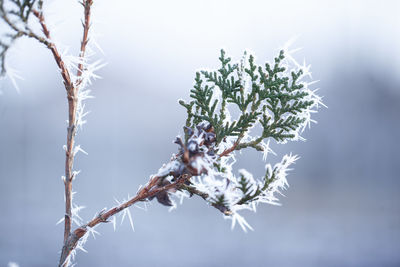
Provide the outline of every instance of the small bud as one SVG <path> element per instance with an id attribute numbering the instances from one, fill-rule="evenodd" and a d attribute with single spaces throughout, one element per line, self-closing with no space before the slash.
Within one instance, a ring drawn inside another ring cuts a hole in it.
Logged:
<path id="1" fill-rule="evenodd" d="M 173 204 L 169 196 L 168 192 L 164 191 L 161 192 L 157 194 L 156 193 L 156 198 L 159 203 L 166 206 L 173 206 Z"/>

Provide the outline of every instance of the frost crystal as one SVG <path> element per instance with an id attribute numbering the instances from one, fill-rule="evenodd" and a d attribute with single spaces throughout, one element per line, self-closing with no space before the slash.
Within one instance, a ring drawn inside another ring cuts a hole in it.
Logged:
<path id="1" fill-rule="evenodd" d="M 127 216 L 132 230 L 133 231 L 135 231 L 134 227 L 133 222 L 132 216 L 129 208 L 125 208 L 120 214 L 121 220 L 121 224 L 120 222 L 121 226 Z M 112 223 L 113 223 L 114 232 L 116 229 L 116 220 L 114 216 Z M 116 199 L 115 199 L 115 200 L 119 206 L 120 205 L 125 202 L 128 200 L 126 199 L 121 202 Z M 128 198 L 129 199 L 130 199 L 129 195 Z"/>

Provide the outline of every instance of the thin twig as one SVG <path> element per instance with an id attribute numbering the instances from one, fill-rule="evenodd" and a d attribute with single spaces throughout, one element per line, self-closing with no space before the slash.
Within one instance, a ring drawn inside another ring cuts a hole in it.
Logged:
<path id="1" fill-rule="evenodd" d="M 67 141 L 65 165 L 65 182 L 64 180 L 65 188 L 65 205 L 64 234 L 63 251 L 68 248 L 68 240 L 71 235 L 72 205 L 72 183 L 74 176 L 73 168 L 74 158 L 74 147 L 76 131 L 76 120 L 78 100 L 78 92 L 79 88 L 78 85 L 74 86 L 69 78 L 68 87 L 65 83 L 68 96 L 68 106 L 69 118 L 67 132 Z M 88 41 L 88 35 L 90 24 L 90 11 L 93 0 L 83 0 L 82 4 L 84 7 L 84 17 L 85 22 L 83 25 L 83 37 L 81 43 L 80 51 L 79 55 L 80 61 L 77 72 L 77 78 L 81 77 L 83 70 L 83 64 L 86 48 Z M 41 22 L 43 30 L 49 39 L 49 33 L 44 22 L 43 15 L 40 14 L 39 19 Z M 60 262 L 60 266 L 68 266 L 68 257 L 63 260 L 61 255 Z M 64 64 L 60 65 L 64 67 Z"/>
<path id="2" fill-rule="evenodd" d="M 185 174 L 172 183 L 161 187 L 156 187 L 161 178 L 157 176 L 151 178 L 147 185 L 141 189 L 139 191 L 136 196 L 121 204 L 106 211 L 99 212 L 97 216 L 89 222 L 75 229 L 69 236 L 63 248 L 61 255 L 59 267 L 65 266 L 71 253 L 75 248 L 80 240 L 87 232 L 88 228 L 92 228 L 101 223 L 105 223 L 109 222 L 109 218 L 115 215 L 139 201 L 145 201 L 149 198 L 152 197 L 161 192 L 180 187 L 186 181 L 192 176 Z"/>
<path id="3" fill-rule="evenodd" d="M 37 10 L 32 10 L 33 14 L 37 17 L 42 28 L 42 30 L 47 39 L 46 43 L 48 44 L 46 45 L 51 51 L 56 62 L 58 67 L 60 68 L 62 77 L 63 78 L 63 82 L 68 95 L 68 99 L 72 97 L 71 93 L 74 91 L 70 73 L 61 57 L 61 56 L 55 44 L 51 40 L 51 36 L 47 26 L 42 12 L 38 12 Z"/>
<path id="4" fill-rule="evenodd" d="M 220 152 L 219 157 L 223 157 L 228 155 L 229 154 L 234 151 L 239 144 L 240 140 L 238 140 L 240 139 L 236 140 L 234 144 L 229 148 L 225 150 L 221 153 Z"/>
<path id="5" fill-rule="evenodd" d="M 77 76 L 78 80 L 77 83 L 78 86 L 81 82 L 81 79 L 78 79 L 82 76 L 84 64 L 83 63 L 85 55 L 86 49 L 87 44 L 89 40 L 88 38 L 88 34 L 90 26 L 91 11 L 91 7 L 93 3 L 93 1 L 91 0 L 87 0 L 82 2 L 82 4 L 84 7 L 84 14 L 83 31 L 83 35 L 81 43 L 80 52 L 80 56 L 79 54 L 80 61 L 78 65 Z"/>

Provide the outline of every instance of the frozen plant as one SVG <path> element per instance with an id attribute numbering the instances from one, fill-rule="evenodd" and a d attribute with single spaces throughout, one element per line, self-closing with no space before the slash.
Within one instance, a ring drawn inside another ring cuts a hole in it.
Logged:
<path id="1" fill-rule="evenodd" d="M 83 207 L 73 203 L 72 181 L 79 172 L 73 170 L 74 155 L 80 151 L 84 152 L 80 145 L 75 144 L 76 130 L 84 124 L 84 100 L 90 97 L 88 87 L 93 79 L 99 77 L 94 73 L 101 65 L 98 60 L 91 63 L 90 57 L 89 35 L 92 0 L 82 0 L 84 10 L 83 33 L 79 54 L 76 58 L 60 54 L 57 45 L 52 39 L 43 11 L 43 1 L 27 0 L 9 0 L 7 4 L 0 0 L 0 14 L 3 20 L 10 28 L 10 32 L 0 41 L 1 71 L 6 72 L 5 57 L 12 43 L 17 39 L 24 36 L 34 38 L 50 50 L 58 66 L 67 93 L 68 111 L 67 143 L 64 148 L 66 152 L 64 184 L 65 188 L 65 217 L 59 222 L 64 222 L 64 237 L 59 266 L 69 266 L 77 249 L 84 250 L 83 246 L 91 233 L 94 237 L 97 232 L 94 228 L 101 223 L 112 222 L 115 229 L 117 213 L 121 215 L 121 222 L 127 217 L 133 229 L 133 221 L 129 207 L 139 202 L 147 202 L 155 199 L 163 205 L 175 208 L 174 198 L 182 200 L 196 195 L 223 214 L 224 218 L 232 220 L 232 229 L 237 223 L 244 231 L 253 230 L 240 213 L 241 209 L 255 211 L 259 203 L 279 204 L 278 195 L 288 186 L 287 175 L 291 166 L 299 157 L 292 155 L 284 155 L 281 161 L 273 166 L 267 163 L 264 177 L 256 178 L 244 168 L 235 172 L 236 155 L 240 150 L 253 149 L 260 152 L 264 161 L 272 150 L 268 147 L 272 139 L 281 144 L 294 140 L 303 140 L 301 134 L 312 121 L 311 116 L 322 104 L 321 99 L 309 86 L 312 82 L 306 82 L 310 75 L 308 66 L 298 64 L 285 48 L 281 51 L 271 64 L 258 65 L 253 55 L 246 51 L 240 61 L 235 63 L 221 50 L 219 58 L 220 64 L 219 69 L 200 71 L 196 73 L 190 101 L 178 100 L 188 114 L 183 130 L 184 136 L 175 138 L 178 150 L 149 180 L 144 186 L 140 187 L 133 197 L 118 202 L 114 208 L 102 210 L 86 223 L 82 223 L 83 219 L 77 214 Z M 43 31 L 39 34 L 32 30 L 31 23 L 38 23 Z M 79 225 L 72 230 L 73 223 Z"/>

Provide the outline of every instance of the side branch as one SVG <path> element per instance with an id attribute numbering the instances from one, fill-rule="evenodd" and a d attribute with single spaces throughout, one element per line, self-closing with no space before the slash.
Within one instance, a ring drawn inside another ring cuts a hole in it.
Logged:
<path id="1" fill-rule="evenodd" d="M 150 198 L 161 192 L 167 191 L 169 190 L 178 188 L 186 182 L 189 178 L 190 180 L 191 175 L 185 174 L 180 177 L 172 183 L 161 187 L 157 187 L 158 183 L 164 178 L 156 176 L 151 179 L 146 186 L 139 190 L 136 196 L 118 206 L 112 208 L 107 211 L 103 211 L 99 212 L 97 216 L 88 223 L 77 228 L 72 232 L 69 235 L 63 247 L 61 256 L 59 266 L 65 266 L 71 253 L 75 249 L 80 239 L 88 232 L 88 228 L 92 228 L 101 223 L 107 223 L 110 221 L 108 219 L 114 215 L 115 215 L 139 201 L 145 201 Z"/>
<path id="2" fill-rule="evenodd" d="M 228 148 L 221 153 L 220 152 L 219 157 L 223 157 L 228 155 L 235 150 L 238 145 L 240 140 L 238 140 L 229 148 Z"/>
<path id="3" fill-rule="evenodd" d="M 61 57 L 61 56 L 55 44 L 51 41 L 51 37 L 50 32 L 47 26 L 44 18 L 43 13 L 36 10 L 32 10 L 33 14 L 37 17 L 42 28 L 42 30 L 44 34 L 47 39 L 45 44 L 51 51 L 58 67 L 60 69 L 64 84 L 68 94 L 68 97 L 70 97 L 70 92 L 73 91 L 73 86 L 70 73 Z"/>
<path id="4" fill-rule="evenodd" d="M 88 36 L 90 26 L 91 8 L 93 1 L 91 0 L 87 0 L 82 2 L 82 4 L 84 7 L 84 14 L 83 31 L 83 35 L 81 43 L 80 52 L 79 56 L 81 60 L 81 61 L 78 65 L 77 76 L 78 78 L 82 76 L 83 68 L 83 61 L 85 56 L 86 48 L 88 41 L 89 41 Z M 76 83 L 79 85 L 80 82 Z"/>

